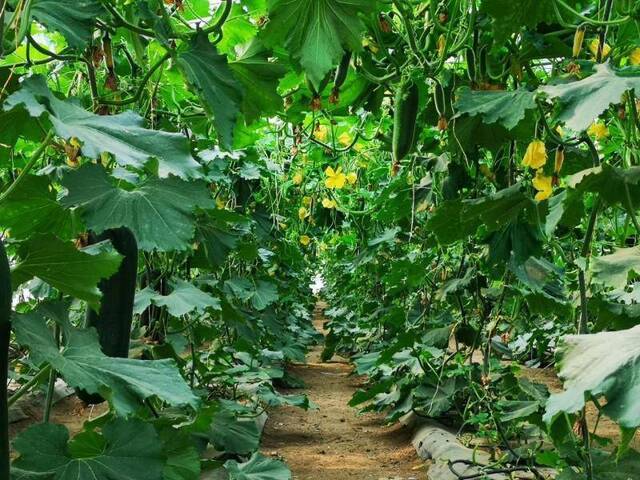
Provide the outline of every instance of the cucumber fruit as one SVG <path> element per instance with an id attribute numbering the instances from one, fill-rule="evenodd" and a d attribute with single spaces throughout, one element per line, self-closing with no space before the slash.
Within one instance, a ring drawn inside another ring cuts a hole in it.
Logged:
<path id="1" fill-rule="evenodd" d="M 102 350 L 107 356 L 124 358 L 128 357 L 131 327 L 133 318 L 133 310 L 137 279 L 138 257 L 137 243 L 134 236 L 130 230 L 124 227 L 108 230 L 97 236 L 92 233 L 88 236 L 91 244 L 106 240 L 110 240 L 114 247 L 123 257 L 119 270 L 111 277 L 100 282 L 99 287 L 102 294 L 100 309 L 96 312 L 88 306 L 85 320 L 86 326 L 96 328 Z M 78 391 L 78 396 L 87 403 L 93 404 L 103 402 L 102 396 L 92 395 L 82 391 Z"/>
<path id="2" fill-rule="evenodd" d="M 8 395 L 6 386 L 8 378 L 9 358 L 9 347 L 11 324 L 12 291 L 9 264 L 7 255 L 2 241 L 0 239 L 0 384 L 3 386 L 0 392 L 0 478 L 8 479 L 10 474 L 10 457 L 8 423 Z"/>
<path id="3" fill-rule="evenodd" d="M 419 93 L 418 86 L 411 79 L 405 79 L 400 84 L 397 90 L 395 98 L 394 124 L 392 144 L 392 151 L 394 164 L 398 164 L 403 159 L 414 149 L 416 138 L 416 125 L 419 106 Z"/>

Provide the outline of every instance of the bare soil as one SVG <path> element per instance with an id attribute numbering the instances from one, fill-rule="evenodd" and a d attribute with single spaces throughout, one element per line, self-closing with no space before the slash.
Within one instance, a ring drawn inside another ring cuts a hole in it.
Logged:
<path id="1" fill-rule="evenodd" d="M 364 378 L 351 375 L 351 366 L 345 361 L 322 362 L 320 358 L 322 346 L 317 346 L 309 353 L 307 364 L 293 365 L 291 373 L 301 378 L 306 384 L 305 392 L 320 409 L 307 411 L 293 407 L 279 408 L 271 412 L 265 430 L 262 449 L 265 454 L 284 459 L 292 470 L 294 480 L 419 480 L 426 478 L 424 464 L 417 456 L 411 444 L 411 432 L 399 426 L 386 426 L 382 416 L 373 414 L 360 415 L 347 404 L 354 392 L 364 384 Z M 314 324 L 319 331 L 323 331 L 323 304 L 319 304 L 315 312 Z"/>

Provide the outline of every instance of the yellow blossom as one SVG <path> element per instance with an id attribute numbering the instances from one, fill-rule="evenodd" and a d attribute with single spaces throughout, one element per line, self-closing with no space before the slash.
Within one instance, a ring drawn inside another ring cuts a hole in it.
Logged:
<path id="1" fill-rule="evenodd" d="M 609 136 L 609 131 L 605 124 L 601 122 L 595 122 L 588 128 L 587 133 L 592 136 L 597 140 L 600 140 Z"/>
<path id="2" fill-rule="evenodd" d="M 280 228 L 281 229 L 283 230 L 287 229 L 287 224 L 282 222 L 279 222 L 278 225 Z"/>
<path id="3" fill-rule="evenodd" d="M 300 243 L 305 246 L 307 246 L 310 244 L 311 240 L 309 236 L 305 235 L 301 235 L 299 238 Z"/>
<path id="4" fill-rule="evenodd" d="M 353 140 L 352 136 L 347 132 L 343 132 L 338 138 L 339 143 L 343 145 L 344 146 L 350 146 Z"/>
<path id="5" fill-rule="evenodd" d="M 295 185 L 299 185 L 302 184 L 304 177 L 302 172 L 296 172 L 293 176 L 292 180 Z"/>
<path id="6" fill-rule="evenodd" d="M 305 207 L 300 207 L 298 211 L 298 216 L 300 220 L 304 220 L 305 218 L 309 216 L 309 213 Z"/>
<path id="7" fill-rule="evenodd" d="M 536 175 L 532 181 L 533 186 L 537 191 L 535 198 L 538 202 L 549 198 L 552 194 L 553 187 L 552 186 L 553 181 L 553 177 L 544 175 L 544 173 L 541 168 L 540 170 L 537 170 Z"/>
<path id="8" fill-rule="evenodd" d="M 331 209 L 336 208 L 337 204 L 335 200 L 332 200 L 328 198 L 324 198 L 322 201 L 322 204 L 324 208 Z"/>
<path id="9" fill-rule="evenodd" d="M 352 185 L 356 183 L 358 178 L 357 173 L 355 172 L 351 172 L 346 175 L 347 182 Z"/>
<path id="10" fill-rule="evenodd" d="M 535 169 L 542 168 L 540 167 L 544 166 L 547 160 L 547 154 L 544 142 L 536 139 L 531 142 L 528 146 L 524 156 L 522 164 L 525 166 Z"/>
<path id="11" fill-rule="evenodd" d="M 321 241 L 318 245 L 318 249 L 322 252 L 324 252 L 326 251 L 328 247 L 327 247 L 326 243 L 322 242 Z"/>
<path id="12" fill-rule="evenodd" d="M 342 168 L 338 167 L 335 171 L 330 165 L 325 171 L 327 178 L 325 181 L 325 186 L 330 189 L 339 189 L 343 188 L 347 179 L 344 173 L 342 173 Z"/>
<path id="13" fill-rule="evenodd" d="M 555 129 L 556 133 L 561 137 L 563 137 L 565 133 L 562 127 L 563 126 L 558 125 Z"/>
<path id="14" fill-rule="evenodd" d="M 629 56 L 629 60 L 631 65 L 636 66 L 640 65 L 640 47 L 637 47 L 631 52 Z"/>
<path id="15" fill-rule="evenodd" d="M 328 138 L 329 130 L 329 128 L 325 125 L 318 125 L 315 129 L 314 133 L 314 137 L 319 141 L 322 142 L 326 142 Z"/>
<path id="16" fill-rule="evenodd" d="M 302 199 L 302 203 L 305 207 L 309 207 L 310 206 L 312 202 L 312 198 L 308 196 L 304 196 Z"/>
<path id="17" fill-rule="evenodd" d="M 597 54 L 599 46 L 599 39 L 597 38 L 593 38 L 595 39 L 592 39 L 589 45 L 589 49 L 593 56 L 597 56 Z M 611 47 L 605 42 L 602 49 L 602 59 L 606 58 L 609 54 L 611 50 Z"/>
<path id="18" fill-rule="evenodd" d="M 217 197 L 215 201 L 216 201 L 216 205 L 218 209 L 223 210 L 221 209 L 225 209 L 226 201 L 225 199 L 221 197 Z"/>

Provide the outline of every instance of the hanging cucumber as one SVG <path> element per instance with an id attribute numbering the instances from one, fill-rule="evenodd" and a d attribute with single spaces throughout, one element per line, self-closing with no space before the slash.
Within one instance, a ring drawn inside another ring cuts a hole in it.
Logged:
<path id="1" fill-rule="evenodd" d="M 131 231 L 124 227 L 108 230 L 100 235 L 90 234 L 89 243 L 95 243 L 109 239 L 117 252 L 123 256 L 122 262 L 118 271 L 110 278 L 102 280 L 99 285 L 102 296 L 100 308 L 98 312 L 88 307 L 86 317 L 86 326 L 96 328 L 102 350 L 107 356 L 128 358 L 131 327 L 133 316 L 133 309 L 136 287 L 138 260 L 138 250 L 135 238 Z M 104 400 L 98 395 L 90 395 L 83 391 L 78 391 L 78 396 L 87 403 L 99 403 Z"/>
<path id="2" fill-rule="evenodd" d="M 339 65 L 336 70 L 334 78 L 334 85 L 330 97 L 330 103 L 335 104 L 339 102 L 340 89 L 344 83 L 347 77 L 349 69 L 352 53 L 347 51 L 343 56 Z"/>
<path id="3" fill-rule="evenodd" d="M 396 93 L 395 100 L 394 123 L 392 146 L 392 151 L 394 164 L 398 164 L 403 159 L 414 149 L 416 138 L 416 124 L 418 112 L 419 92 L 417 85 L 411 79 L 404 79 L 400 84 Z"/>
<path id="4" fill-rule="evenodd" d="M 8 479 L 10 472 L 10 457 L 8 423 L 8 408 L 7 387 L 9 360 L 9 346 L 11 325 L 10 321 L 12 301 L 12 293 L 9 264 L 7 255 L 2 241 L 0 239 L 0 385 L 2 385 L 2 389 L 0 389 L 0 478 Z"/>

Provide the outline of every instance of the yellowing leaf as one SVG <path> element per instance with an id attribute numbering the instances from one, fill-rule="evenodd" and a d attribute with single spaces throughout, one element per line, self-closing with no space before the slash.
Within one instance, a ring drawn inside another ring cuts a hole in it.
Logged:
<path id="1" fill-rule="evenodd" d="M 534 169 L 538 169 L 545 165 L 547 160 L 547 154 L 545 145 L 543 141 L 535 139 L 528 146 L 524 157 L 522 162 L 523 166 L 529 167 Z"/>
<path id="2" fill-rule="evenodd" d="M 343 132 L 338 138 L 339 143 L 345 146 L 350 146 L 353 140 L 352 136 L 347 132 Z"/>

